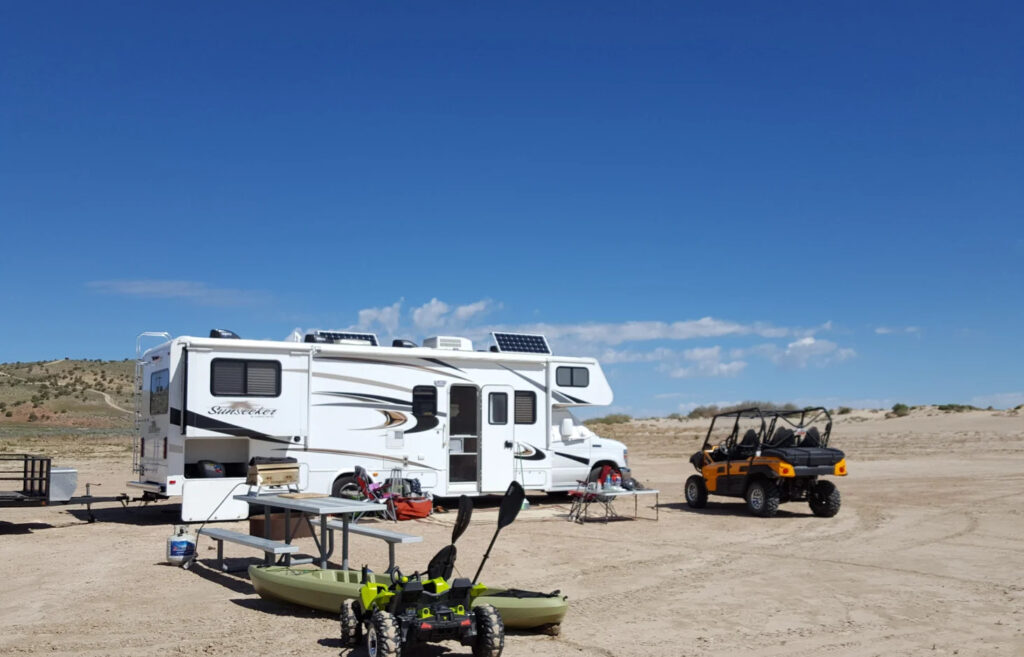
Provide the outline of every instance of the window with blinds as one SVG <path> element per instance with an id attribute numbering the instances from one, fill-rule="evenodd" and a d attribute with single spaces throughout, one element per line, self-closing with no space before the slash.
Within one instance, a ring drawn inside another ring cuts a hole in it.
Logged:
<path id="1" fill-rule="evenodd" d="M 514 398 L 514 418 L 515 424 L 534 424 L 536 420 L 536 394 L 531 391 L 516 391 Z"/>
<path id="2" fill-rule="evenodd" d="M 281 387 L 281 364 L 277 361 L 226 359 L 214 359 L 211 365 L 211 393 L 215 396 L 231 396 L 276 397 L 280 395 Z"/>

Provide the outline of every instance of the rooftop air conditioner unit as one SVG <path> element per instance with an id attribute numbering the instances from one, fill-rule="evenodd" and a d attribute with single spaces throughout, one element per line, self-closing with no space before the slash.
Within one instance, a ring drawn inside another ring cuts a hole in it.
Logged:
<path id="1" fill-rule="evenodd" d="M 467 338 L 448 336 L 436 336 L 425 339 L 423 345 L 426 348 L 465 351 L 473 351 L 472 341 Z"/>

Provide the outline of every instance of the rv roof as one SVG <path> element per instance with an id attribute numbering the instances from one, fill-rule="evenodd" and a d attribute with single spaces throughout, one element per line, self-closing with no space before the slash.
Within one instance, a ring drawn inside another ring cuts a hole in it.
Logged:
<path id="1" fill-rule="evenodd" d="M 380 346 L 372 348 L 374 356 L 393 356 L 397 357 L 426 356 L 437 358 L 494 361 L 546 362 L 552 360 L 564 362 L 593 363 L 596 359 L 588 357 L 579 357 L 553 356 L 549 354 L 536 353 L 479 351 L 460 351 L 422 347 L 407 348 L 399 347 Z M 363 356 L 367 355 L 368 344 L 353 344 L 294 342 L 266 340 L 232 339 L 229 345 L 227 340 L 203 337 L 179 336 L 174 341 L 183 341 L 191 346 L 209 348 L 222 348 L 234 350 L 276 350 L 297 352 L 315 349 L 330 353 L 357 353 Z"/>

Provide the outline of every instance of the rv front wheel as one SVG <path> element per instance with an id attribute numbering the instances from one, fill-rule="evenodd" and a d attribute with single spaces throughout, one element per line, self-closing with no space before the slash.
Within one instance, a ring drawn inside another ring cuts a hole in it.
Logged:
<path id="1" fill-rule="evenodd" d="M 361 500 L 365 498 L 356 476 L 346 475 L 337 478 L 332 485 L 332 496 L 337 497 Z"/>

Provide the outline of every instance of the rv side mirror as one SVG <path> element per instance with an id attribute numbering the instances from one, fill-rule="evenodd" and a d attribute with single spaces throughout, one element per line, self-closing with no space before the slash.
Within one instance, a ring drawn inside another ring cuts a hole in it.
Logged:
<path id="1" fill-rule="evenodd" d="M 560 430 L 560 434 L 563 439 L 566 439 L 572 436 L 573 432 L 574 426 L 573 422 L 571 418 L 565 418 L 561 421 Z"/>

